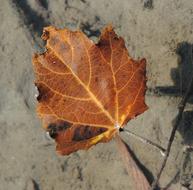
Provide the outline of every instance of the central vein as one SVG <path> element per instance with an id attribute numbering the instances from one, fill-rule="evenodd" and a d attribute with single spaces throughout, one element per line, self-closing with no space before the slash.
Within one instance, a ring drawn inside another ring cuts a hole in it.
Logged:
<path id="1" fill-rule="evenodd" d="M 113 51 L 111 39 L 110 34 L 109 37 L 109 41 L 111 50 L 111 54 L 110 65 L 112 73 L 114 86 L 115 94 L 115 119 L 118 124 L 119 120 L 118 122 L 119 115 L 118 106 L 119 108 L 118 102 L 117 87 L 115 75 L 112 65 L 113 64 L 112 61 L 113 61 L 112 58 Z"/>
<path id="2" fill-rule="evenodd" d="M 83 87 L 87 92 L 92 99 L 96 104 L 109 119 L 113 124 L 116 122 L 110 114 L 104 107 L 101 103 L 96 97 L 90 90 L 80 79 L 73 71 L 70 67 L 70 66 L 64 63 L 64 61 L 56 51 L 47 43 L 47 48 L 49 45 L 49 47 L 55 54 L 61 62 L 65 64 L 75 78 Z"/>

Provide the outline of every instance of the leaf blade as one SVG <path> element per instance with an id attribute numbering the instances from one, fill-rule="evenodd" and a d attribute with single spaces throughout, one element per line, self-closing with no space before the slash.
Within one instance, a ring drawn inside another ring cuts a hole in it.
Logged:
<path id="1" fill-rule="evenodd" d="M 106 128 L 109 132 L 102 132 L 94 137 L 90 138 L 86 144 L 83 143 L 85 147 L 89 147 L 99 142 L 110 140 L 126 122 L 147 109 L 144 99 L 146 87 L 145 82 L 146 82 L 145 71 L 146 66 L 144 59 L 140 61 L 135 61 L 129 57 L 123 39 L 116 34 L 111 26 L 107 26 L 102 33 L 99 41 L 96 45 L 90 40 L 80 31 L 72 31 L 65 29 L 60 30 L 51 26 L 45 28 L 42 38 L 46 41 L 46 52 L 40 55 L 36 54 L 33 59 L 34 69 L 36 76 L 36 85 L 39 91 L 38 104 L 38 113 L 43 122 L 44 127 L 47 131 L 50 124 L 57 124 L 58 121 L 63 122 L 67 121 L 71 126 L 76 125 L 84 126 L 85 130 L 88 127 Z M 70 134 L 66 130 L 60 131 L 57 135 L 62 137 L 64 143 Z M 84 150 L 84 148 L 80 141 L 78 145 L 73 144 L 72 149 L 75 151 L 74 146 Z M 63 144 L 62 141 L 55 141 L 59 144 Z"/>

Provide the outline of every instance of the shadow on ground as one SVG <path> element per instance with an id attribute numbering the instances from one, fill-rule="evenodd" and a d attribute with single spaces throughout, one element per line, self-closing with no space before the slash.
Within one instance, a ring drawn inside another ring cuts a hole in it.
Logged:
<path id="1" fill-rule="evenodd" d="M 176 52 L 179 56 L 179 58 L 178 67 L 176 68 L 171 69 L 171 77 L 174 83 L 174 85 L 172 86 L 159 86 L 154 90 L 159 91 L 157 92 L 164 95 L 173 96 L 182 96 L 185 92 L 188 87 L 190 79 L 191 79 L 193 68 L 192 58 L 193 54 L 193 45 L 189 43 L 185 42 L 183 42 L 179 44 L 176 50 Z M 189 103 L 193 103 L 193 89 L 190 97 L 188 101 Z"/>
<path id="2" fill-rule="evenodd" d="M 174 83 L 174 85 L 173 86 L 163 87 L 156 87 L 157 90 L 163 94 L 170 96 L 183 96 L 190 84 L 191 79 L 193 72 L 193 57 L 192 59 L 193 53 L 193 44 L 190 44 L 186 42 L 183 42 L 179 44 L 177 49 L 176 52 L 179 56 L 180 60 L 177 68 L 173 68 L 171 71 L 171 77 Z M 184 111 L 180 125 L 178 128 L 179 133 L 180 133 L 183 138 L 183 143 L 186 145 L 193 145 L 193 110 L 188 110 L 190 111 Z M 188 103 L 193 104 L 193 89 L 192 87 L 191 92 L 188 101 Z"/>
<path id="3" fill-rule="evenodd" d="M 190 84 L 191 79 L 193 72 L 193 57 L 192 59 L 193 53 L 193 44 L 187 43 L 188 42 L 183 42 L 178 45 L 176 52 L 179 56 L 179 60 L 178 67 L 171 70 L 171 77 L 175 85 L 171 86 L 165 87 L 158 86 L 160 87 L 156 87 L 156 91 L 161 94 L 169 96 L 176 96 L 183 97 Z M 193 168 L 192 166 L 193 162 L 192 157 L 193 159 L 193 149 L 191 148 L 186 148 L 183 153 L 182 156 L 181 163 L 173 179 L 168 183 L 167 188 L 173 183 L 176 183 L 180 181 L 181 185 L 187 188 L 188 190 L 191 189 L 191 182 L 193 178 Z M 193 110 L 188 110 L 190 111 L 184 111 L 181 121 L 178 127 L 178 131 L 182 137 L 182 145 L 183 143 L 185 149 L 185 147 L 192 147 L 193 145 Z M 193 104 L 193 89 L 191 89 L 190 95 L 188 100 L 187 102 L 191 104 Z M 176 118 L 178 117 L 177 115 Z"/>

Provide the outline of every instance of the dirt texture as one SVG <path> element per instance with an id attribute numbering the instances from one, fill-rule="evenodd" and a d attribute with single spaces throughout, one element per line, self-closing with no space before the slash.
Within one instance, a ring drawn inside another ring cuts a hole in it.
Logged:
<path id="1" fill-rule="evenodd" d="M 78 0 L 0 0 L 0 131 L 0 190 L 75 190 L 80 189 L 87 190 L 135 190 L 131 177 L 127 173 L 116 145 L 113 140 L 109 143 L 97 145 L 87 151 L 79 151 L 68 156 L 62 157 L 56 154 L 53 141 L 47 137 L 35 112 L 36 106 L 34 79 L 34 75 L 31 61 L 33 53 L 43 51 L 43 42 L 40 37 L 44 26 L 52 25 L 61 28 L 66 27 L 74 30 L 79 29 L 86 33 L 90 38 L 96 41 L 101 29 L 111 22 L 117 33 L 124 38 L 131 57 L 138 59 L 145 57 L 147 61 L 147 68 L 148 88 L 146 96 L 146 101 L 149 108 L 146 112 L 128 123 L 127 128 L 140 135 L 166 147 L 178 109 L 178 104 L 188 85 L 193 69 L 192 58 L 193 28 L 193 1 L 187 0 Z M 160 181 L 160 186 L 164 187 L 168 185 L 175 190 L 184 188 L 188 190 L 193 189 L 193 152 L 184 150 L 186 145 L 193 145 L 193 99 L 190 98 L 174 141 L 168 162 Z M 142 143 L 132 137 L 128 137 L 123 131 L 122 136 L 136 156 L 148 180 L 152 182 L 157 173 L 163 158 L 160 152 L 148 145 Z"/>

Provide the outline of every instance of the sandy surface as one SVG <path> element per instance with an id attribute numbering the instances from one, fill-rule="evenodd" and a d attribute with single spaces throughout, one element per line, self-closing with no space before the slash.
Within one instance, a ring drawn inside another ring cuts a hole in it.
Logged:
<path id="1" fill-rule="evenodd" d="M 51 24 L 60 28 L 67 27 L 73 29 L 80 28 L 95 41 L 100 29 L 109 23 L 113 24 L 116 30 L 125 40 L 131 56 L 135 58 L 144 57 L 149 61 L 147 65 L 148 89 L 146 98 L 149 110 L 129 123 L 127 127 L 139 134 L 161 145 L 166 146 L 174 120 L 177 114 L 177 109 L 181 93 L 186 89 L 193 66 L 191 62 L 191 49 L 193 41 L 193 0 L 156 0 L 152 1 L 132 0 L 39 0 L 0 0 L 0 129 L 0 190 L 34 190 L 31 178 L 36 182 L 35 190 L 75 190 L 79 189 L 100 190 L 123 190 L 134 189 L 130 178 L 127 174 L 114 141 L 107 144 L 100 144 L 87 151 L 79 151 L 69 156 L 63 157 L 56 155 L 53 142 L 47 139 L 35 112 L 36 101 L 34 97 L 35 91 L 33 82 L 34 78 L 31 61 L 33 53 L 39 51 L 41 43 L 40 36 L 43 27 Z M 193 144 L 193 111 L 192 101 L 190 100 L 185 112 L 174 142 L 169 160 L 160 182 L 162 187 L 170 183 L 175 190 L 181 189 L 181 185 L 193 188 L 192 182 L 193 166 L 192 168 L 193 153 L 183 153 L 183 144 Z M 143 166 L 150 182 L 158 171 L 162 158 L 161 154 L 151 147 L 123 134 L 122 136 L 130 146 Z"/>

